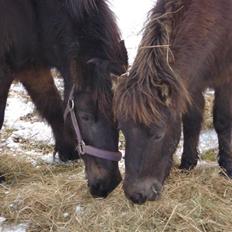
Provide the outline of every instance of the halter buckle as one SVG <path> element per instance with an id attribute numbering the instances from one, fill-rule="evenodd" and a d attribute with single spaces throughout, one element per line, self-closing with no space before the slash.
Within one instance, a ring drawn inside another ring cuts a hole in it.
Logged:
<path id="1" fill-rule="evenodd" d="M 83 140 L 79 143 L 78 144 L 77 148 L 79 153 L 82 155 L 86 154 L 85 153 L 85 147 L 86 145 L 84 141 Z"/>

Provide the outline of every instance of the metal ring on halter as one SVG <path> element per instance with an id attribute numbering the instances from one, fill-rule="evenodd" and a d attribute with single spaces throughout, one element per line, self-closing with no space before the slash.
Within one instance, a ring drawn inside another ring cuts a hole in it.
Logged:
<path id="1" fill-rule="evenodd" d="M 69 109 L 69 110 L 73 110 L 75 105 L 74 102 L 74 100 L 73 99 L 69 99 L 68 103 Z"/>
<path id="2" fill-rule="evenodd" d="M 78 144 L 77 148 L 78 146 L 78 152 L 82 155 L 86 154 L 85 153 L 85 146 L 86 146 L 84 141 L 83 140 Z"/>

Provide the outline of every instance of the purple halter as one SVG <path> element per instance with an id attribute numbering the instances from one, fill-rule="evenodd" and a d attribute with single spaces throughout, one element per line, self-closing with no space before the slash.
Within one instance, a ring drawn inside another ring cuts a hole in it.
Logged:
<path id="1" fill-rule="evenodd" d="M 112 161 L 120 161 L 122 156 L 121 152 L 118 151 L 118 152 L 109 151 L 97 148 L 90 145 L 86 145 L 82 137 L 80 129 L 74 110 L 75 105 L 74 100 L 74 92 L 75 86 L 73 86 L 71 90 L 66 108 L 64 114 L 65 121 L 69 113 L 70 114 L 73 127 L 75 131 L 77 141 L 77 145 L 76 149 L 78 152 L 80 156 L 82 156 L 86 154 L 99 158 Z"/>

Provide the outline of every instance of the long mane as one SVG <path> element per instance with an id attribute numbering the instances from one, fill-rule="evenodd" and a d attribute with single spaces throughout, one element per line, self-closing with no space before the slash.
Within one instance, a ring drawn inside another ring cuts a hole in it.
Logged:
<path id="1" fill-rule="evenodd" d="M 111 10 L 108 4 L 108 0 L 65 0 L 65 5 L 67 10 L 71 16 L 84 30 L 81 30 L 81 35 L 85 40 L 89 40 L 94 43 L 96 40 L 102 52 L 105 56 L 104 58 L 111 60 L 119 59 L 120 57 L 119 50 L 120 52 L 120 47 L 119 43 L 121 39 L 120 31 L 116 23 L 116 19 L 114 14 Z"/>
<path id="2" fill-rule="evenodd" d="M 65 6 L 71 17 L 76 22 L 80 29 L 79 33 L 81 34 L 80 39 L 88 53 L 84 51 L 84 55 L 87 59 L 98 58 L 109 61 L 123 63 L 125 60 L 123 52 L 120 44 L 121 36 L 119 29 L 116 23 L 116 19 L 108 4 L 108 0 L 65 0 Z M 83 63 L 80 67 L 73 68 L 77 75 L 79 79 L 75 81 L 80 89 L 83 89 L 87 86 L 92 86 L 93 91 L 95 94 L 100 110 L 106 114 L 112 111 L 112 93 L 110 71 L 107 76 L 105 72 L 100 73 L 95 71 L 93 75 L 84 75 L 89 72 L 81 69 L 89 68 L 86 60 L 84 65 Z M 79 73 L 82 72 L 82 75 Z"/>
<path id="3" fill-rule="evenodd" d="M 122 78 L 115 92 L 114 105 L 114 110 L 117 118 L 129 119 L 146 124 L 147 125 L 157 120 L 161 119 L 160 110 L 160 106 L 166 106 L 175 108 L 175 111 L 180 113 L 184 112 L 190 99 L 189 95 L 184 85 L 183 81 L 172 68 L 170 64 L 174 62 L 174 57 L 171 51 L 171 38 L 174 26 L 175 26 L 175 15 L 184 10 L 183 1 L 181 0 L 158 0 L 157 5 L 151 10 L 148 19 L 138 51 L 137 55 L 133 64 L 128 78 Z M 171 88 L 165 91 L 170 92 L 172 104 L 168 105 L 167 101 L 163 101 L 160 93 L 164 86 L 169 88 Z"/>
<path id="4" fill-rule="evenodd" d="M 96 4 L 96 0 L 65 0 L 65 4 L 72 17 L 84 18 L 86 14 L 89 15 L 91 15 L 92 11 L 96 11 L 98 9 Z"/>

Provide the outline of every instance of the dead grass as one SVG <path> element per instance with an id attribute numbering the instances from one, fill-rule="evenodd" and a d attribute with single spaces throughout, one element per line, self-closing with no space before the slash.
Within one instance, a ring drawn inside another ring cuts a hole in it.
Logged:
<path id="1" fill-rule="evenodd" d="M 27 150 L 32 150 L 39 153 L 46 154 L 53 153 L 54 149 L 54 145 L 48 144 L 46 144 L 42 142 L 33 141 L 33 140 L 31 141 L 27 139 L 22 139 L 24 138 L 20 137 L 18 138 L 17 138 L 19 143 L 20 143 L 22 149 Z"/>
<path id="2" fill-rule="evenodd" d="M 171 231 L 184 231 L 188 232 L 199 231 L 218 231 L 231 231 L 232 225 L 232 182 L 218 175 L 218 169 L 196 170 L 189 174 L 184 174 L 179 171 L 174 169 L 166 184 L 161 200 L 157 202 L 150 202 L 142 206 L 133 205 L 126 199 L 120 185 L 106 200 L 94 199 L 89 195 L 84 177 L 83 164 L 77 163 L 68 165 L 48 166 L 44 164 L 35 167 L 21 159 L 16 159 L 9 155 L 0 157 L 0 170 L 6 173 L 7 184 L 0 186 L 0 216 L 6 217 L 9 222 L 17 223 L 24 222 L 28 223 L 29 227 L 28 231 L 55 231 L 80 232 L 84 231 L 88 232 L 97 231 L 111 232 L 142 231 Z"/>
<path id="3" fill-rule="evenodd" d="M 203 129 L 209 129 L 213 128 L 213 120 L 212 113 L 214 97 L 212 94 L 205 94 L 205 105 L 204 118 Z"/>
<path id="4" fill-rule="evenodd" d="M 211 161 L 216 162 L 217 160 L 217 153 L 218 153 L 217 149 L 212 149 L 207 151 L 206 151 L 200 155 L 201 159 L 207 161 Z"/>
<path id="5" fill-rule="evenodd" d="M 38 114 L 36 110 L 33 111 L 33 112 L 21 117 L 20 116 L 20 120 L 27 122 L 33 122 L 38 121 Z"/>
<path id="6" fill-rule="evenodd" d="M 4 131 L 1 131 L 1 139 L 5 139 L 3 138 L 7 137 L 11 136 L 14 131 L 14 129 L 10 128 L 5 128 Z"/>

